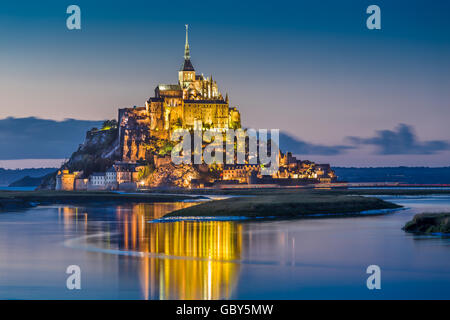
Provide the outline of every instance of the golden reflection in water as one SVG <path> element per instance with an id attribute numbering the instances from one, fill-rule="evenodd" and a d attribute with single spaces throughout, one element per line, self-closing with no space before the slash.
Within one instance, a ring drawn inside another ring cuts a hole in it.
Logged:
<path id="1" fill-rule="evenodd" d="M 218 221 L 181 221 L 166 223 L 149 223 L 149 221 L 161 217 L 169 212 L 191 206 L 196 203 L 155 203 L 151 204 L 127 204 L 116 207 L 116 217 L 119 239 L 115 245 L 119 250 L 140 252 L 144 255 L 138 258 L 138 266 L 136 270 L 142 293 L 143 299 L 227 299 L 231 298 L 239 273 L 239 264 L 232 261 L 240 259 L 242 247 L 242 225 L 234 222 Z M 58 214 L 63 217 L 64 228 L 74 228 L 79 232 L 88 233 L 88 209 L 73 207 L 61 207 Z M 110 238 L 89 240 L 97 245 L 110 247 Z M 123 257 L 130 262 L 136 261 L 136 257 Z M 83 222 L 83 230 L 78 227 Z M 121 272 L 130 272 L 125 269 Z M 97 226 L 95 232 L 99 231 Z"/>
<path id="2" fill-rule="evenodd" d="M 83 233 L 87 233 L 88 223 L 88 215 L 85 208 L 75 207 L 58 207 L 58 220 L 61 221 L 61 218 L 65 230 L 68 231 L 75 228 L 75 231 L 83 231 Z"/>
<path id="3" fill-rule="evenodd" d="M 202 222 L 182 221 L 166 223 L 148 223 L 148 221 L 160 217 L 168 212 L 192 205 L 191 203 L 171 203 L 167 204 L 139 204 L 129 208 L 118 208 L 118 216 L 122 220 L 123 249 L 141 252 L 148 255 L 140 258 L 139 275 L 140 283 L 144 299 L 223 299 L 230 298 L 238 276 L 239 264 L 232 262 L 240 258 L 242 245 L 242 226 L 233 222 L 206 221 Z M 157 258 L 151 257 L 153 253 Z"/>

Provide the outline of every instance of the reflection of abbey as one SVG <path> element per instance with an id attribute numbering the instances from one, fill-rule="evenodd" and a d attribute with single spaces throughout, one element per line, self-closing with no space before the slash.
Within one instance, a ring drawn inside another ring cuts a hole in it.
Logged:
<path id="1" fill-rule="evenodd" d="M 148 135 L 167 140 L 173 130 L 180 128 L 193 129 L 200 125 L 204 128 L 213 128 L 219 130 L 224 130 L 230 128 L 240 128 L 240 115 L 238 109 L 229 107 L 228 94 L 224 97 L 218 89 L 217 82 L 213 80 L 212 76 L 206 77 L 201 74 L 197 74 L 191 62 L 188 38 L 188 30 L 186 25 L 186 38 L 184 58 L 184 62 L 178 74 L 178 84 L 159 84 L 155 89 L 154 97 L 149 98 L 145 103 L 145 107 L 128 108 L 119 110 L 119 124 L 121 131 L 122 144 L 124 148 L 124 160 L 138 160 L 144 157 L 144 150 L 139 150 L 139 137 L 130 137 L 129 133 L 134 130 L 140 125 L 146 125 L 149 130 Z"/>

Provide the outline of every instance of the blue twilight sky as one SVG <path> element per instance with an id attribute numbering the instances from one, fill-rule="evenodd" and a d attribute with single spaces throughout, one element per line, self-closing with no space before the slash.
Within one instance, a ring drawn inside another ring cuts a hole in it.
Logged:
<path id="1" fill-rule="evenodd" d="M 36 130 L 25 141 L 23 124 L 31 120 L 7 119 L 32 117 L 60 121 L 67 118 L 83 120 L 99 120 L 117 117 L 117 108 L 143 104 L 158 83 L 175 83 L 182 60 L 184 45 L 184 24 L 189 24 L 192 61 L 197 72 L 213 76 L 223 93 L 228 92 L 232 104 L 239 106 L 244 126 L 256 128 L 279 128 L 302 143 L 297 152 L 301 157 L 345 166 L 396 165 L 449 165 L 450 111 L 450 1 L 351 1 L 176 1 L 3 1 L 0 6 L 0 133 L 5 147 L 1 149 L 0 161 L 29 158 L 62 158 L 60 152 L 32 152 L 43 142 Z M 72 4 L 81 6 L 82 30 L 69 31 L 66 27 L 66 7 Z M 367 30 L 365 9 L 373 3 L 381 8 L 381 30 Z M 16 132 L 21 132 L 23 144 L 29 143 L 29 152 L 16 152 L 7 143 L 17 144 L 14 138 Z M 75 148 L 83 139 L 82 135 L 78 138 L 67 142 Z M 36 119 L 41 131 L 45 131 L 47 121 Z M 338 153 L 323 152 L 324 148 L 339 149 Z M 80 129 L 85 127 L 87 122 L 80 122 Z M 53 128 L 65 128 L 57 123 Z"/>

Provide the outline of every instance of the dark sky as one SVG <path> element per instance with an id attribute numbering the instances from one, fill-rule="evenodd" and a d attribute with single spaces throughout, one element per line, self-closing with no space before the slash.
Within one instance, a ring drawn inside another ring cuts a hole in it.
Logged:
<path id="1" fill-rule="evenodd" d="M 447 144 L 450 134 L 448 122 L 450 115 L 450 1 L 444 1 L 233 1 L 48 1 L 3 1 L 0 7 L 0 119 L 8 117 L 34 117 L 57 120 L 68 118 L 87 120 L 101 120 L 117 117 L 117 108 L 143 104 L 158 83 L 175 83 L 182 60 L 184 41 L 184 24 L 189 23 L 192 61 L 197 72 L 213 76 L 223 93 L 229 92 L 231 103 L 241 110 L 244 126 L 256 128 L 278 128 L 312 147 L 302 154 L 310 158 L 342 165 L 450 165 Z M 71 3 L 81 6 L 82 30 L 70 32 L 66 27 L 66 9 Z M 376 3 L 381 9 L 382 30 L 367 30 L 366 25 L 366 7 Z M 320 153 L 321 147 L 349 146 L 353 147 L 333 155 Z M 382 130 L 398 134 L 394 139 L 383 139 Z M 401 142 L 409 133 L 414 140 L 413 145 Z M 416 151 L 431 143 L 434 147 L 423 152 Z M 22 157 L 12 152 L 0 159 Z M 397 148 L 395 144 L 379 146 L 383 143 L 399 143 L 404 147 Z M 392 153 L 382 152 L 390 149 L 399 150 Z M 409 153 L 404 143 L 415 151 Z M 50 152 L 46 158 L 55 158 Z"/>

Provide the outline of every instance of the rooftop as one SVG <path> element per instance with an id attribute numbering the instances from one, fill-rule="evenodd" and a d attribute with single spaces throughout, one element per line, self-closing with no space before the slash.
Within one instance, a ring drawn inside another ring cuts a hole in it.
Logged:
<path id="1" fill-rule="evenodd" d="M 185 103 L 189 103 L 204 104 L 227 104 L 227 102 L 219 99 L 215 99 L 217 100 L 184 100 Z"/>
<path id="2" fill-rule="evenodd" d="M 158 90 L 163 91 L 181 91 L 181 86 L 178 84 L 159 84 L 157 88 Z"/>
<path id="3" fill-rule="evenodd" d="M 105 176 L 105 172 L 95 172 L 90 176 Z"/>
<path id="4" fill-rule="evenodd" d="M 185 59 L 181 69 L 181 71 L 195 71 L 195 70 L 190 60 L 191 59 Z"/>

